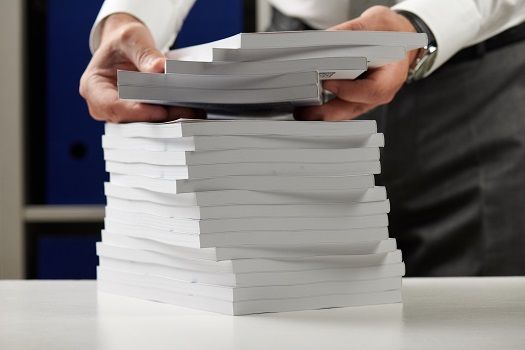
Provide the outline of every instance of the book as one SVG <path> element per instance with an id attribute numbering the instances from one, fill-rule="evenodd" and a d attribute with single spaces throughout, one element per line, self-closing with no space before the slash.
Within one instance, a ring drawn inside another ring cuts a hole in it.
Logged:
<path id="1" fill-rule="evenodd" d="M 150 214 L 125 211 L 106 206 L 106 218 L 116 221 L 122 222 L 169 231 L 190 234 L 200 234 L 243 231 L 285 231 L 308 230 L 345 230 L 357 228 L 366 228 L 383 227 L 388 226 L 388 221 L 387 214 L 382 214 L 359 216 L 331 217 L 262 217 L 209 219 L 199 220 L 190 219 L 168 218 Z"/>
<path id="2" fill-rule="evenodd" d="M 152 86 L 140 86 L 122 85 L 118 86 L 119 99 L 154 104 L 184 106 L 225 113 L 243 113 L 247 111 L 259 112 L 292 110 L 297 106 L 321 105 L 325 100 L 319 84 L 266 89 L 239 89 L 235 90 L 207 89 L 171 88 Z"/>
<path id="3" fill-rule="evenodd" d="M 390 209 L 390 205 L 389 200 L 374 202 L 339 204 L 276 205 L 240 205 L 218 206 L 198 207 L 200 206 L 188 207 L 169 206 L 145 201 L 129 200 L 108 196 L 107 199 L 107 206 L 119 210 L 133 212 L 150 214 L 169 218 L 192 219 L 207 219 L 263 217 L 333 217 L 362 216 L 388 213 Z"/>
<path id="4" fill-rule="evenodd" d="M 295 193 L 322 190 L 334 191 L 339 189 L 342 192 L 358 189 L 366 189 L 374 186 L 374 175 L 332 176 L 229 176 L 207 179 L 181 180 L 168 180 L 157 178 L 117 174 L 112 173 L 110 176 L 110 181 L 118 185 L 140 188 L 158 192 L 174 194 L 209 191 L 228 190 L 248 190 L 274 192 L 285 191 Z"/>
<path id="5" fill-rule="evenodd" d="M 264 136 L 273 135 L 299 136 L 330 137 L 349 137 L 353 135 L 360 135 L 377 133 L 377 126 L 374 120 L 363 120 L 328 122 L 322 121 L 287 121 L 265 120 L 211 120 L 179 119 L 171 122 L 159 123 L 139 123 L 119 124 L 105 123 L 105 135 L 116 135 L 124 137 L 143 137 L 155 139 L 173 138 L 189 136 L 244 135 L 260 135 Z"/>
<path id="6" fill-rule="evenodd" d="M 285 257 L 281 258 L 264 259 L 260 258 L 213 261 L 201 259 L 186 258 L 140 249 L 135 249 L 111 245 L 105 243 L 97 242 L 97 255 L 102 257 L 167 266 L 179 269 L 211 273 L 231 273 L 235 274 L 269 272 L 279 273 L 283 271 L 311 271 L 333 269 L 345 269 L 401 263 L 403 259 L 399 250 L 391 252 L 363 255 L 321 256 L 294 258 Z"/>
<path id="7" fill-rule="evenodd" d="M 228 287 L 193 283 L 165 277 L 146 274 L 133 273 L 129 271 L 113 270 L 98 265 L 97 270 L 97 277 L 100 281 L 156 286 L 170 291 L 177 294 L 188 294 L 232 302 L 236 301 L 274 299 L 283 299 L 292 297 L 309 297 L 336 294 L 347 294 L 366 293 L 391 290 L 399 290 L 401 286 L 401 277 L 393 277 L 371 280 L 315 283 L 292 285 L 278 285 L 247 287 Z"/>
<path id="8" fill-rule="evenodd" d="M 140 163 L 160 165 L 194 165 L 257 162 L 264 163 L 329 163 L 379 160 L 380 155 L 379 148 L 368 148 L 328 149 L 247 149 L 204 151 L 165 151 L 161 152 L 157 151 L 116 149 L 104 149 L 104 160 L 111 161 L 129 163 Z"/>
<path id="9" fill-rule="evenodd" d="M 341 191 L 340 189 L 328 191 L 311 190 L 301 193 L 292 193 L 288 191 L 273 192 L 268 192 L 244 190 L 229 190 L 172 194 L 150 191 L 145 189 L 129 187 L 107 182 L 104 187 L 106 195 L 119 198 L 134 200 L 139 200 L 162 204 L 177 206 L 200 206 L 235 205 L 256 204 L 263 205 L 284 204 L 341 203 L 357 203 L 375 201 L 382 201 L 387 199 L 386 191 L 385 187 L 377 186 L 365 189 L 358 189 L 346 191 Z"/>
<path id="10" fill-rule="evenodd" d="M 157 151 L 207 151 L 226 150 L 249 149 L 335 149 L 384 147 L 384 135 L 381 133 L 372 134 L 354 135 L 335 137 L 296 136 L 292 137 L 288 136 L 261 135 L 257 136 L 196 136 L 158 139 L 138 137 L 123 137 L 116 135 L 102 135 L 102 148 L 109 149 L 140 150 Z"/>
<path id="11" fill-rule="evenodd" d="M 280 245 L 284 247 L 297 246 L 308 246 L 326 244 L 351 244 L 363 242 L 384 240 L 388 238 L 388 227 L 350 228 L 335 230 L 322 229 L 288 230 L 282 230 L 264 231 L 254 227 L 250 230 L 200 234 L 175 232 L 176 231 L 107 218 L 105 218 L 105 230 L 111 233 L 149 239 L 168 244 L 190 248 L 211 248 L 234 247 L 244 247 L 248 248 L 273 246 Z"/>
<path id="12" fill-rule="evenodd" d="M 375 241 L 368 241 L 345 244 L 339 243 L 319 243 L 314 245 L 296 244 L 269 244 L 264 246 L 224 247 L 202 248 L 194 248 L 175 245 L 169 243 L 161 240 L 157 240 L 152 237 L 145 238 L 102 230 L 102 242 L 112 245 L 151 251 L 188 258 L 201 259 L 217 261 L 236 259 L 261 258 L 300 257 L 331 255 L 353 255 L 374 254 L 395 251 L 397 247 L 395 239 L 391 238 Z"/>
<path id="13" fill-rule="evenodd" d="M 176 73 L 203 75 L 236 75 L 259 74 L 281 74 L 295 72 L 303 72 L 314 71 L 318 73 L 320 80 L 337 79 L 354 79 L 367 70 L 367 57 L 321 57 L 323 58 L 303 59 L 299 59 L 284 61 L 234 62 L 208 62 L 186 61 L 166 59 L 165 74 Z"/>
<path id="14" fill-rule="evenodd" d="M 119 259 L 101 256 L 99 265 L 109 269 L 123 271 L 132 271 L 136 273 L 160 276 L 194 283 L 234 287 L 247 287 L 277 285 L 290 285 L 345 281 L 353 281 L 370 280 L 402 276 L 405 272 L 404 263 L 385 264 L 381 265 L 350 268 L 337 268 L 333 269 L 269 272 L 235 273 L 227 273 L 207 272 L 175 268 L 170 266 Z"/>
<path id="15" fill-rule="evenodd" d="M 337 307 L 371 305 L 396 303 L 401 302 L 401 291 L 397 290 L 385 291 L 373 293 L 362 293 L 342 295 L 315 296 L 313 297 L 285 299 L 270 299 L 251 301 L 242 301 L 238 302 L 222 301 L 214 299 L 174 293 L 172 291 L 154 287 L 150 285 L 138 285 L 126 283 L 109 282 L 104 280 L 98 283 L 98 287 L 100 291 L 150 300 L 158 301 L 175 305 L 230 315 L 241 315 L 258 313 L 292 311 L 329 308 Z"/>
<path id="16" fill-rule="evenodd" d="M 138 163 L 126 163 L 110 161 L 106 161 L 106 171 L 110 173 L 158 178 L 175 180 L 178 179 L 200 179 L 229 176 L 248 175 L 279 176 L 298 175 L 296 176 L 307 174 L 317 176 L 341 176 L 371 174 L 380 174 L 380 161 L 371 161 L 336 163 L 248 163 L 222 164 L 182 165 L 161 165 Z"/>
<path id="17" fill-rule="evenodd" d="M 307 31 L 258 32 L 256 33 L 241 33 L 216 41 L 209 43 L 212 47 L 233 48 L 243 48 L 252 49 L 288 47 L 321 46 L 334 46 L 339 45 L 343 46 L 358 45 L 402 46 L 408 49 L 415 49 L 427 45 L 427 34 L 419 33 L 380 31 L 363 31 L 341 30 L 336 31 L 316 30 L 309 30 Z"/>
<path id="18" fill-rule="evenodd" d="M 209 90 L 240 90 L 244 89 L 255 90 L 275 89 L 279 88 L 296 87 L 311 85 L 319 85 L 319 74 L 315 71 L 306 71 L 290 73 L 274 74 L 221 75 L 205 75 L 174 73 L 167 74 L 163 73 L 152 73 L 118 70 L 117 77 L 118 86 L 161 87 L 172 89 L 181 88 L 190 90 L 197 89 L 198 93 Z"/>
<path id="19" fill-rule="evenodd" d="M 334 47 L 326 46 L 328 47 L 304 48 L 299 47 L 267 49 L 246 49 L 212 48 L 212 61 L 239 62 L 273 62 L 306 59 L 311 59 L 343 57 L 366 57 L 368 68 L 378 68 L 387 64 L 405 59 L 407 52 L 404 47 L 388 46 L 354 46 Z"/>
<path id="20" fill-rule="evenodd" d="M 340 46 L 344 47 L 361 46 L 395 46 L 410 50 L 423 47 L 429 43 L 426 34 L 418 33 L 386 32 L 358 31 L 338 31 L 312 30 L 310 31 L 297 31 L 262 33 L 240 33 L 230 37 L 209 43 L 198 45 L 172 51 L 168 53 L 168 57 L 182 60 L 203 61 L 212 61 L 212 48 L 245 49 L 264 49 L 295 48 L 299 47 L 306 48 L 311 48 L 331 46 Z"/>

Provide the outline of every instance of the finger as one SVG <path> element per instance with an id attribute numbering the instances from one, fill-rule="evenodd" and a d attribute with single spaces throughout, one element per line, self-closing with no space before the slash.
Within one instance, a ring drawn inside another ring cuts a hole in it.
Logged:
<path id="1" fill-rule="evenodd" d="M 164 106 L 147 104 L 143 103 L 128 101 L 118 100 L 112 107 L 110 110 L 113 114 L 113 118 L 109 121 L 118 123 L 139 122 L 164 122 L 169 120 L 167 110 Z"/>
<path id="2" fill-rule="evenodd" d="M 122 33 L 120 43 L 120 49 L 124 54 L 135 66 L 139 71 L 144 72 L 160 73 L 164 71 L 165 57 L 160 51 L 156 49 L 154 41 L 151 35 L 143 25 L 138 24 L 136 25 L 132 25 Z"/>
<path id="3" fill-rule="evenodd" d="M 87 98 L 90 114 L 97 120 L 119 123 L 122 122 L 132 122 L 136 121 L 151 122 L 161 122 L 168 120 L 168 112 L 166 108 L 161 106 L 146 104 L 135 102 L 119 100 L 117 91 L 114 85 L 109 81 L 103 81 L 99 80 L 91 82 Z M 92 79 L 97 80 L 97 76 Z"/>
<path id="4" fill-rule="evenodd" d="M 327 30 L 331 31 L 336 30 L 348 30 L 363 31 L 367 30 L 367 26 L 365 21 L 358 17 L 358 18 L 345 22 L 339 24 L 335 26 L 328 28 Z"/>
<path id="5" fill-rule="evenodd" d="M 183 118 L 192 119 L 206 119 L 206 113 L 204 110 L 185 107 L 175 106 L 171 107 L 168 107 L 168 120 L 174 120 Z"/>
<path id="6" fill-rule="evenodd" d="M 389 103 L 406 80 L 406 68 L 403 63 L 393 63 L 380 68 L 371 70 L 367 72 L 365 79 L 345 80 L 333 80 L 324 82 L 323 87 L 335 94 L 339 98 L 348 102 L 354 102 L 368 104 L 382 104 Z"/>
<path id="7" fill-rule="evenodd" d="M 323 84 L 323 88 L 335 94 L 338 98 L 347 102 L 366 103 L 370 103 L 379 102 L 379 94 L 381 93 L 382 87 L 374 81 L 369 79 L 360 79 L 356 80 L 339 80 L 325 81 Z"/>
<path id="8" fill-rule="evenodd" d="M 296 109 L 294 113 L 294 118 L 300 120 L 322 120 L 326 121 L 349 120 L 353 119 L 372 109 L 373 105 L 368 104 L 347 102 L 340 99 L 335 99 L 320 106 L 305 107 Z"/>
<path id="9" fill-rule="evenodd" d="M 377 104 L 386 102 L 390 96 L 389 86 L 386 82 L 382 83 L 374 76 L 369 77 L 365 79 L 347 80 L 339 80 L 325 81 L 323 85 L 324 89 L 328 90 L 337 96 L 338 98 L 347 102 L 352 102 L 368 104 L 376 103 Z"/>
<path id="10" fill-rule="evenodd" d="M 332 27 L 328 30 L 349 30 L 362 31 L 366 30 L 373 31 L 392 31 L 395 26 L 393 28 L 393 19 L 398 15 L 388 7 L 384 6 L 372 6 L 363 12 L 359 17 Z"/>

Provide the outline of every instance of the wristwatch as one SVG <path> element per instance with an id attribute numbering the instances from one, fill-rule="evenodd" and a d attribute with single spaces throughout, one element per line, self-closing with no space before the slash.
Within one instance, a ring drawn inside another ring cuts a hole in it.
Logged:
<path id="1" fill-rule="evenodd" d="M 409 69 L 407 80 L 408 83 L 419 80 L 424 78 L 433 65 L 437 55 L 438 46 L 434 36 L 431 30 L 421 18 L 411 12 L 405 11 L 396 11 L 401 15 L 408 19 L 417 31 L 418 32 L 427 34 L 428 40 L 428 45 L 418 51 L 417 56 Z"/>

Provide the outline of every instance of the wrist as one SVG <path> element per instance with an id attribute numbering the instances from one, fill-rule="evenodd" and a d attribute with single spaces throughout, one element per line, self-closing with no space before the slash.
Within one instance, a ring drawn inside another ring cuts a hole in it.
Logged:
<path id="1" fill-rule="evenodd" d="M 103 43 L 105 38 L 109 37 L 117 31 L 127 25 L 139 23 L 142 24 L 142 22 L 135 17 L 129 14 L 125 13 L 115 13 L 105 18 L 101 24 L 100 38 L 100 42 Z"/>
<path id="2" fill-rule="evenodd" d="M 411 23 L 418 33 L 426 33 L 428 40 L 428 44 L 423 48 L 411 52 L 410 59 L 409 73 L 407 79 L 408 82 L 421 79 L 425 77 L 427 73 L 431 68 L 437 55 L 437 43 L 431 30 L 423 20 L 413 13 L 406 11 L 396 11 L 399 15 L 403 17 Z"/>

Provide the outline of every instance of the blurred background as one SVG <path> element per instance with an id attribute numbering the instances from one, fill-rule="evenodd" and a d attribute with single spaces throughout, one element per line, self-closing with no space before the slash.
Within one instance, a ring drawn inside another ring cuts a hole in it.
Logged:
<path id="1" fill-rule="evenodd" d="M 79 79 L 91 56 L 88 45 L 89 32 L 103 1 L 39 0 L 1 0 L 0 5 L 0 101 L 2 108 L 0 114 L 0 278 L 63 279 L 95 279 L 96 256 L 94 243 L 99 240 L 102 227 L 104 206 L 103 183 L 107 179 L 100 142 L 103 124 L 90 119 L 86 105 L 78 93 Z M 215 40 L 238 33 L 264 29 L 269 19 L 269 8 L 264 1 L 249 0 L 198 0 L 188 16 L 174 47 L 183 47 Z"/>

